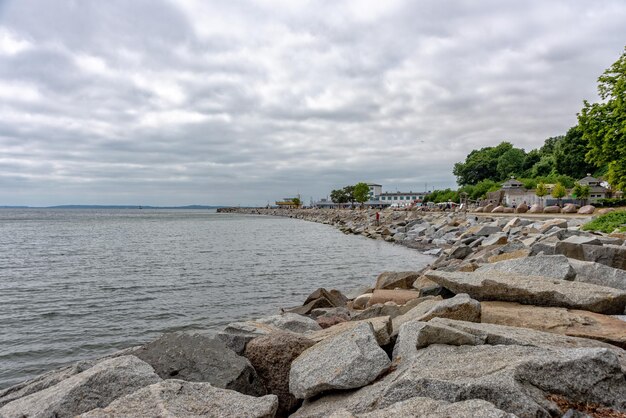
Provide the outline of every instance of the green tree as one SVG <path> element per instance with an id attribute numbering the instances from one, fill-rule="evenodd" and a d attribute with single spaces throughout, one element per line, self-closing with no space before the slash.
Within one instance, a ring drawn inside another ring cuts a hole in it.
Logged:
<path id="1" fill-rule="evenodd" d="M 343 191 L 347 198 L 347 201 L 350 202 L 351 206 L 353 206 L 355 201 L 354 192 L 354 186 L 345 186 L 343 189 Z"/>
<path id="2" fill-rule="evenodd" d="M 301 201 L 299 197 L 294 197 L 296 198 L 292 198 L 291 200 L 294 205 L 299 208 L 301 205 Z"/>
<path id="3" fill-rule="evenodd" d="M 497 147 L 486 147 L 479 150 L 473 150 L 466 158 L 465 162 L 459 162 L 454 165 L 453 172 L 457 179 L 457 183 L 462 186 L 476 184 L 481 181 L 486 179 L 496 181 L 501 180 L 501 176 L 498 172 L 498 163 L 501 156 L 513 149 L 513 145 L 508 142 L 501 142 Z M 510 156 L 503 159 L 508 162 L 510 158 Z M 507 165 L 503 163 L 503 171 Z"/>
<path id="4" fill-rule="evenodd" d="M 547 195 L 548 192 L 546 187 L 544 183 L 542 182 L 540 182 L 537 186 L 535 193 L 541 200 L 541 201 L 543 205 L 543 197 Z"/>
<path id="5" fill-rule="evenodd" d="M 330 196 L 331 200 L 335 203 L 341 204 L 346 203 L 348 203 L 349 200 L 347 195 L 343 189 L 336 189 L 331 191 Z"/>
<path id="6" fill-rule="evenodd" d="M 556 144 L 554 152 L 555 169 L 560 174 L 568 175 L 574 178 L 579 179 L 583 177 L 588 173 L 592 173 L 596 170 L 595 166 L 585 161 L 585 156 L 588 150 L 587 147 L 588 141 L 583 138 L 582 130 L 577 126 L 569 129 L 566 135 Z"/>
<path id="7" fill-rule="evenodd" d="M 497 161 L 497 169 L 499 180 L 503 180 L 507 179 L 511 176 L 517 176 L 523 173 L 523 166 L 526 154 L 525 154 L 524 150 L 517 148 L 512 148 L 500 156 Z"/>
<path id="8" fill-rule="evenodd" d="M 531 177 L 549 176 L 553 172 L 555 164 L 554 156 L 550 154 L 541 157 L 540 161 L 533 166 L 531 170 Z"/>
<path id="9" fill-rule="evenodd" d="M 355 185 L 354 184 L 353 192 L 354 200 L 362 205 L 367 201 L 369 200 L 369 187 L 366 183 L 360 182 Z"/>
<path id="10" fill-rule="evenodd" d="M 583 138 L 589 142 L 589 150 L 585 157 L 587 161 L 598 166 L 603 165 L 608 165 L 608 182 L 614 187 L 621 189 L 626 188 L 626 47 L 620 58 L 607 69 L 598 79 L 598 92 L 602 102 L 591 104 L 585 100 L 583 109 L 578 115 L 579 126 L 583 134 Z"/>
<path id="11" fill-rule="evenodd" d="M 561 183 L 557 183 L 552 190 L 552 194 L 551 192 L 552 197 L 556 198 L 558 202 L 558 205 L 561 206 L 561 199 L 565 196 L 566 196 L 567 192 L 566 188 Z"/>

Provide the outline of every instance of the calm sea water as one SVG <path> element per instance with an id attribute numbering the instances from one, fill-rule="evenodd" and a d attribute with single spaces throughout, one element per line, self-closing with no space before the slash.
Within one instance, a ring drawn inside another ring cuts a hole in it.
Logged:
<path id="1" fill-rule="evenodd" d="M 0 211 L 0 389 L 46 371 L 80 359 L 92 358 L 153 339 L 164 332 L 182 330 L 212 331 L 230 322 L 277 313 L 280 307 L 299 305 L 309 293 L 319 287 L 347 290 L 372 283 L 377 275 L 384 270 L 415 270 L 432 260 L 413 250 L 356 236 L 346 236 L 330 226 L 285 218 L 236 215 L 197 210 L 4 210 Z"/>

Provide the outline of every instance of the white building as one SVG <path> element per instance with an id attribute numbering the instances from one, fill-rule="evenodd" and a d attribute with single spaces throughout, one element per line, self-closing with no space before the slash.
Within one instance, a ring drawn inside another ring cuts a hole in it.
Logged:
<path id="1" fill-rule="evenodd" d="M 388 205 L 397 204 L 401 206 L 415 203 L 420 205 L 427 193 L 425 192 L 414 192 L 410 191 L 408 192 L 389 192 L 381 193 L 378 197 L 378 199 L 382 205 Z"/>
<path id="2" fill-rule="evenodd" d="M 370 183 L 368 183 L 369 191 L 369 196 L 370 200 L 376 200 L 376 199 L 382 192 L 382 185 L 378 184 Z"/>

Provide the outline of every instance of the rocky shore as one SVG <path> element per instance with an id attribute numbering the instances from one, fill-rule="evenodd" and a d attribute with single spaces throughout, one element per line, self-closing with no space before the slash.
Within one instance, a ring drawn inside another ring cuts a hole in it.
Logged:
<path id="1" fill-rule="evenodd" d="M 0 391 L 0 417 L 322 417 L 626 417 L 626 235 L 590 233 L 579 229 L 586 218 L 537 218 L 520 216 L 383 210 L 378 225 L 373 210 L 310 210 L 232 209 L 228 211 L 290 217 L 329 224 L 351 233 L 402 244 L 433 255 L 432 263 L 420 271 L 382 272 L 371 286 L 344 294 L 334 289 L 317 289 L 300 306 L 283 309 L 278 315 L 230 324 L 215 335 L 165 334 L 157 340 L 92 361 L 79 362 Z"/>

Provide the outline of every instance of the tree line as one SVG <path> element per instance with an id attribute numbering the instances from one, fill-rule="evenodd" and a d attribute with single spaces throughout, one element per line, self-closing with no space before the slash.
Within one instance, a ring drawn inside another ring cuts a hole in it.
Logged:
<path id="1" fill-rule="evenodd" d="M 506 141 L 494 146 L 471 151 L 463 162 L 455 163 L 453 170 L 460 188 L 456 191 L 451 189 L 437 190 L 426 197 L 427 201 L 440 202 L 449 200 L 458 202 L 461 193 L 466 193 L 471 200 L 483 198 L 488 192 L 498 190 L 502 182 L 512 177 L 516 178 L 528 189 L 538 189 L 538 196 L 547 183 L 557 184 L 551 194 L 564 195 L 565 188 L 573 188 L 573 194 L 579 199 L 588 199 L 589 190 L 583 186 L 577 185 L 576 181 L 590 174 L 604 177 L 615 190 L 626 190 L 626 47 L 620 58 L 598 78 L 598 92 L 602 101 L 592 104 L 585 100 L 582 109 L 577 116 L 578 124 L 572 127 L 563 135 L 546 139 L 542 147 L 527 152 Z"/>
<path id="2" fill-rule="evenodd" d="M 346 186 L 340 189 L 332 190 L 330 196 L 331 200 L 335 203 L 342 204 L 349 203 L 353 206 L 355 202 L 362 204 L 369 200 L 369 186 L 363 182 L 359 182 L 358 184 Z"/>

